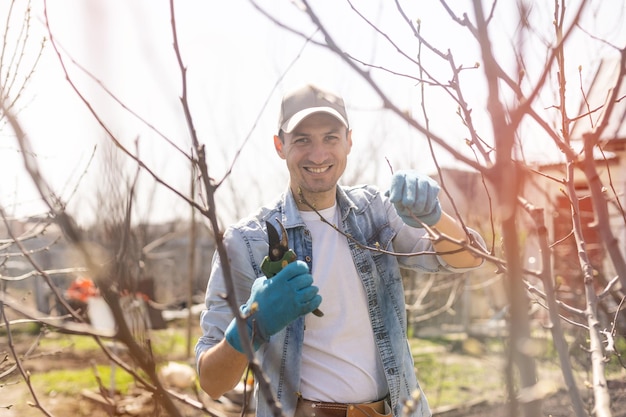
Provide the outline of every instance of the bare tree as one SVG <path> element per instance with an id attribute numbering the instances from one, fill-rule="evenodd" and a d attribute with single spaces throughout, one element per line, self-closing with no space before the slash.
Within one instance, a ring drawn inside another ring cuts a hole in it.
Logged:
<path id="1" fill-rule="evenodd" d="M 409 15 L 410 5 L 395 1 L 397 15 L 412 37 L 408 47 L 405 39 L 393 38 L 390 28 L 379 25 L 349 0 L 350 11 L 374 32 L 381 43 L 394 50 L 406 62 L 401 70 L 360 57 L 358 53 L 343 49 L 323 15 L 307 0 L 299 3 L 301 15 L 308 18 L 317 35 L 313 37 L 299 26 L 293 26 L 251 0 L 256 9 L 285 31 L 300 36 L 307 42 L 335 53 L 379 97 L 385 109 L 400 117 L 428 146 L 444 190 L 460 222 L 465 225 L 464 216 L 447 184 L 451 179 L 440 166 L 437 147 L 474 171 L 488 198 L 485 234 L 492 239 L 488 251 L 473 246 L 470 241 L 457 242 L 495 266 L 505 278 L 509 306 L 507 347 L 505 375 L 510 415 L 540 416 L 543 392 L 533 351 L 532 324 L 529 315 L 531 297 L 544 305 L 550 317 L 552 335 L 576 416 L 587 416 L 573 371 L 564 327 L 569 323 L 585 330 L 589 340 L 588 351 L 592 366 L 595 416 L 611 416 L 604 362 L 608 355 L 616 354 L 614 340 L 623 305 L 626 271 L 622 243 L 614 234 L 615 226 L 626 227 L 626 218 L 619 200 L 623 190 L 615 189 L 604 147 L 609 140 L 605 135 L 624 97 L 622 83 L 626 69 L 624 46 L 615 46 L 613 52 L 619 59 L 619 71 L 607 88 L 606 100 L 599 107 L 586 106 L 584 93 L 580 112 L 573 117 L 569 104 L 568 47 L 576 34 L 601 45 L 606 43 L 583 27 L 582 18 L 591 14 L 589 1 L 581 0 L 575 7 L 555 2 L 549 15 L 537 3 L 518 1 L 514 17 L 506 13 L 510 8 L 495 1 L 487 6 L 481 1 L 468 2 L 465 12 L 443 0 L 438 4 L 451 26 L 463 32 L 477 50 L 475 63 L 458 62 L 451 49 L 423 35 L 422 22 Z M 226 297 L 236 315 L 238 311 L 229 274 L 228 258 L 222 240 L 217 191 L 231 185 L 229 177 L 238 160 L 238 152 L 226 172 L 220 175 L 210 168 L 207 155 L 216 145 L 199 137 L 189 97 L 190 88 L 183 50 L 179 42 L 174 2 L 170 1 L 170 26 L 180 79 L 180 108 L 190 140 L 189 152 L 140 116 L 77 62 L 68 59 L 54 39 L 54 30 L 47 22 L 50 40 L 70 86 L 100 126 L 111 146 L 133 166 L 131 174 L 116 166 L 108 180 L 123 188 L 103 187 L 103 206 L 107 203 L 110 216 L 101 222 L 101 243 L 109 245 L 97 251 L 66 209 L 67 205 L 54 191 L 39 169 L 26 135 L 15 115 L 14 103 L 3 94 L 2 112 L 17 137 L 26 168 L 49 211 L 50 219 L 62 229 L 64 236 L 81 254 L 84 266 L 95 279 L 114 315 L 118 327 L 114 335 L 94 332 L 69 305 L 65 307 L 78 323 L 61 323 L 26 310 L 3 294 L 0 307 L 7 305 L 36 320 L 96 338 L 111 336 L 127 345 L 133 361 L 147 376 L 142 376 L 102 345 L 108 356 L 136 378 L 171 415 L 180 415 L 175 400 L 202 409 L 202 404 L 167 390 L 160 381 L 144 334 L 129 326 L 120 302 L 121 292 L 132 290 L 141 273 L 142 253 L 131 226 L 138 174 L 146 175 L 200 215 L 209 227 L 224 266 L 228 288 Z M 112 127 L 111 121 L 96 110 L 90 97 L 74 83 L 68 67 L 76 68 L 94 81 L 117 105 L 153 132 L 196 171 L 193 195 L 169 182 L 134 149 L 128 147 Z M 585 290 L 585 306 L 571 305 L 556 292 L 559 251 L 569 235 L 575 240 L 580 286 Z M 591 198 L 595 229 L 615 276 L 599 286 L 581 211 L 581 201 Z M 439 91 L 450 102 L 450 117 L 463 124 L 469 153 L 460 149 L 430 121 L 442 107 L 430 102 L 433 90 Z M 407 80 L 419 97 L 419 115 L 404 110 L 379 79 L 380 74 Z M 555 195 L 531 193 L 535 186 L 560 188 L 570 211 L 571 226 L 563 239 L 547 221 L 556 210 Z M 538 168 L 525 155 L 526 147 L 534 145 L 549 147 L 562 155 L 557 176 Z M 530 269 L 520 254 L 524 252 L 521 236 L 525 227 L 531 227 L 541 259 L 540 270 Z M 240 331 L 252 369 L 267 398 L 273 398 L 263 370 L 255 358 L 246 331 Z M 485 88 L 486 123 L 478 123 L 475 93 L 468 84 L 477 78 Z M 507 18 L 517 24 L 509 43 L 498 42 L 496 24 Z M 613 314 L 611 323 L 601 319 L 600 308 L 610 294 L 618 307 L 606 310 Z M 543 44 L 541 66 L 532 61 L 527 45 Z M 574 124 L 584 117 L 594 121 L 577 138 L 572 135 Z M 12 235 L 9 240 L 24 253 L 20 236 Z M 50 274 L 32 261 L 33 268 L 47 280 Z M 433 240 L 450 238 L 428 228 Z M 582 91 L 590 90 L 582 79 L 575 82 Z M 543 139 L 531 143 L 529 135 L 540 135 Z M 275 415 L 281 415 L 280 405 L 274 400 Z M 590 193 L 581 196 L 581 183 Z M 120 190 L 119 196 L 111 196 L 112 189 Z"/>

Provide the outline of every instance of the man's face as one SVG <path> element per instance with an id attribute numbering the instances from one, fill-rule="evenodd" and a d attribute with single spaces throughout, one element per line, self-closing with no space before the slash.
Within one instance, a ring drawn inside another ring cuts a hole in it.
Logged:
<path id="1" fill-rule="evenodd" d="M 315 205 L 315 209 L 323 209 L 332 206 L 335 200 L 335 190 L 338 181 L 345 169 L 348 155 L 352 147 L 351 133 L 341 122 L 334 117 L 326 113 L 315 113 L 305 118 L 292 132 L 283 134 L 283 141 L 276 135 L 274 139 L 276 150 L 279 156 L 286 161 L 290 175 L 291 189 L 296 194 L 300 189 L 308 202 Z"/>

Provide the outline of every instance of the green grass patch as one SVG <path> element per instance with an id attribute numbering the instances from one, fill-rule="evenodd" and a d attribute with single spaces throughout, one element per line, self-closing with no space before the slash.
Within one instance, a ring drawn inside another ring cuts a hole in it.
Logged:
<path id="1" fill-rule="evenodd" d="M 31 335 L 35 335 L 39 333 L 40 325 L 34 322 L 25 321 L 23 322 L 15 323 L 11 324 L 10 330 L 12 335 L 18 335 L 22 334 Z M 3 321 L 1 321 L 2 325 L 0 328 L 0 337 L 4 338 L 8 337 L 8 333 Z"/>
<path id="2" fill-rule="evenodd" d="M 45 349 L 47 348 L 52 349 L 74 349 L 85 352 L 98 351 L 101 349 L 97 342 L 90 336 L 71 335 L 58 333 L 52 333 L 41 339 L 40 346 Z"/>
<path id="3" fill-rule="evenodd" d="M 32 377 L 34 385 L 43 392 L 67 395 L 76 395 L 83 389 L 97 390 L 99 386 L 96 375 L 97 374 L 106 390 L 111 388 L 111 374 L 113 369 L 115 390 L 125 395 L 130 387 L 134 385 L 133 377 L 118 366 L 113 367 L 101 352 L 101 348 L 93 337 L 64 334 L 50 331 L 40 342 L 40 350 L 53 352 L 57 351 L 74 352 L 81 357 L 87 356 L 97 361 L 96 371 L 85 361 L 85 367 L 80 369 L 60 369 L 34 373 Z M 179 358 L 186 358 L 187 342 L 185 329 L 169 328 L 150 332 L 151 346 L 158 366 L 163 365 L 164 361 Z M 111 340 L 102 340 L 106 345 L 111 346 Z M 192 346 L 192 350 L 197 336 L 193 335 Z M 122 349 L 122 356 L 125 356 Z"/>
<path id="4" fill-rule="evenodd" d="M 607 369 L 610 373 L 619 374 L 624 371 L 624 363 L 626 363 L 626 339 L 622 337 L 615 338 L 615 353 L 609 355 L 609 361 L 607 365 Z"/>
<path id="5" fill-rule="evenodd" d="M 187 337 L 184 329 L 167 328 L 162 330 L 154 330 L 150 332 L 150 339 L 151 347 L 156 358 L 166 358 L 170 359 L 184 357 L 186 356 L 187 348 Z M 64 350 L 71 349 L 83 352 L 92 352 L 101 351 L 100 347 L 93 337 L 89 336 L 72 335 L 52 332 L 42 339 L 39 346 L 44 349 L 59 350 Z M 192 350 L 199 335 L 192 335 L 191 346 Z M 111 341 L 107 339 L 102 339 L 105 344 L 110 345 Z"/>
<path id="6" fill-rule="evenodd" d="M 444 339 L 411 339 L 410 344 L 417 372 L 418 380 L 430 403 L 433 408 L 444 405 L 457 405 L 466 404 L 479 398 L 494 400 L 496 396 L 502 393 L 502 372 L 499 362 L 495 359 L 489 365 L 489 359 L 478 359 L 470 355 L 451 354 L 451 350 L 456 342 Z M 497 358 L 499 354 L 492 354 L 492 358 Z"/>
<path id="7" fill-rule="evenodd" d="M 93 390 L 97 390 L 99 386 L 94 368 L 90 367 L 89 368 L 66 370 L 55 370 L 44 373 L 35 373 L 31 377 L 34 386 L 46 393 L 54 393 L 72 396 L 78 394 L 84 389 Z M 134 386 L 134 382 L 133 377 L 117 366 L 113 369 L 110 365 L 97 365 L 96 368 L 103 386 L 107 389 L 111 389 L 111 374 L 113 373 L 115 390 L 123 394 L 127 393 L 129 388 Z"/>
<path id="8" fill-rule="evenodd" d="M 187 352 L 187 340 L 186 329 L 167 328 L 162 330 L 152 331 L 151 334 L 151 343 L 153 352 L 155 356 L 160 358 L 167 357 L 168 359 L 181 358 L 185 357 Z M 193 355 L 193 349 L 198 338 L 198 335 L 192 335 L 191 342 L 191 352 Z"/>

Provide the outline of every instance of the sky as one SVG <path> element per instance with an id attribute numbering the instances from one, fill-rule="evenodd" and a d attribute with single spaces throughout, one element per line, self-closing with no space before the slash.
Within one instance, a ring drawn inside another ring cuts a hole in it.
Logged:
<path id="1" fill-rule="evenodd" d="M 176 147 L 188 152 L 192 143 L 181 105 L 182 79 L 174 50 L 168 0 L 47 0 L 50 29 L 70 79 L 81 95 L 72 89 L 50 40 L 19 101 L 19 119 L 26 132 L 42 172 L 79 221 L 90 223 L 103 208 L 101 199 L 123 193 L 125 179 L 111 174 L 111 164 L 123 168 L 127 178 L 133 178 L 136 167 L 127 157 L 106 163 L 111 144 L 88 107 L 92 107 L 105 126 L 124 145 L 137 152 L 154 173 L 185 195 L 190 189 L 189 162 Z M 355 140 L 344 182 L 370 182 L 384 188 L 391 177 L 390 166 L 396 169 L 409 168 L 431 174 L 435 168 L 426 140 L 395 115 L 382 109 L 380 97 L 345 63 L 330 52 L 275 24 L 246 0 L 215 1 L 183 0 L 175 2 L 178 41 L 187 76 L 188 98 L 195 130 L 201 142 L 206 145 L 210 174 L 219 181 L 232 166 L 233 170 L 218 192 L 220 218 L 228 224 L 274 198 L 286 188 L 287 170 L 272 146 L 281 96 L 289 90 L 309 82 L 339 92 L 346 100 Z M 396 73 L 417 75 L 416 67 L 396 50 L 400 48 L 414 59 L 419 52 L 416 40 L 391 1 L 353 1 L 367 21 L 358 16 L 347 1 L 313 1 L 315 9 L 341 48 L 360 60 L 372 63 L 371 74 L 399 107 L 420 118 L 420 90 L 415 79 L 378 70 L 382 66 Z M 590 1 L 591 20 L 584 22 L 586 32 L 572 41 L 570 69 L 575 80 L 579 64 L 592 69 L 594 60 L 616 52 L 607 44 L 594 41 L 593 34 L 624 48 L 624 2 L 617 0 Z M 419 19 L 424 37 L 442 51 L 451 50 L 458 65 L 471 67 L 480 60 L 479 50 L 465 29 L 451 21 L 437 1 L 403 2 L 407 16 L 414 22 Z M 0 203 L 8 214 L 19 216 L 41 213 L 44 209 L 23 168 L 22 157 L 7 125 L 0 125 Z M 137 221 L 163 221 L 189 217 L 189 207 L 171 191 L 155 185 L 145 173 L 140 176 L 135 216 Z M 464 149 L 467 133 L 455 114 L 456 106 L 445 95 L 428 88 L 428 117 L 434 131 L 445 137 L 454 148 Z M 11 73 L 23 80 L 38 50 L 41 38 L 48 37 L 42 0 L 33 0 L 28 43 L 21 68 L 13 70 L 5 53 L 0 70 L 4 81 Z M 518 21 L 512 2 L 499 2 L 491 32 L 503 62 L 514 62 L 510 54 Z M 323 40 L 295 2 L 263 0 L 257 3 L 276 19 L 317 40 Z M 480 68 L 463 71 L 463 80 L 475 120 L 489 139 L 489 119 L 485 107 L 485 88 Z M 534 2 L 531 15 L 535 26 L 550 31 L 551 15 L 544 2 Z M 17 1 L 8 25 L 9 45 L 19 32 L 26 1 Z M 538 64 L 546 57 L 539 38 L 524 44 L 529 62 Z M 439 79 L 446 80 L 448 64 L 422 53 Z M 471 13 L 470 2 L 454 2 L 456 14 Z M 438 162 L 447 166 L 455 163 L 445 152 L 436 148 Z M 6 21 L 9 1 L 0 5 L 0 21 Z M 369 23 L 377 25 L 394 43 L 374 31 Z M 121 107 L 120 102 L 141 119 Z"/>

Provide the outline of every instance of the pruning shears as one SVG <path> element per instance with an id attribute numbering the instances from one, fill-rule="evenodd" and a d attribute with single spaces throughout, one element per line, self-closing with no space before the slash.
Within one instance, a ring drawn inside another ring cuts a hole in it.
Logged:
<path id="1" fill-rule="evenodd" d="M 268 255 L 263 260 L 261 264 L 261 269 L 267 278 L 271 278 L 282 270 L 286 266 L 297 259 L 297 256 L 293 250 L 289 248 L 289 244 L 286 230 L 280 221 L 277 221 L 281 229 L 281 235 L 278 231 L 270 222 L 266 222 L 266 226 L 268 235 L 269 245 Z M 323 316 L 323 312 L 316 308 L 312 313 L 321 318 Z"/>

